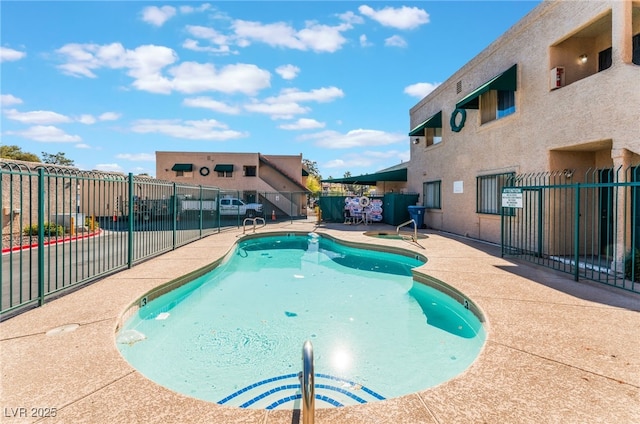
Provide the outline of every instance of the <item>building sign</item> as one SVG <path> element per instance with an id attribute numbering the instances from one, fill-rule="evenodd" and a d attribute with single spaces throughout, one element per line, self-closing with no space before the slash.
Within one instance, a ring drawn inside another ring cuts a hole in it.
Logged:
<path id="1" fill-rule="evenodd" d="M 521 188 L 503 188 L 502 193 L 502 207 L 519 208 L 523 208 L 523 196 Z"/>
<path id="2" fill-rule="evenodd" d="M 453 193 L 457 194 L 462 193 L 463 193 L 463 181 L 454 181 L 453 184 Z"/>

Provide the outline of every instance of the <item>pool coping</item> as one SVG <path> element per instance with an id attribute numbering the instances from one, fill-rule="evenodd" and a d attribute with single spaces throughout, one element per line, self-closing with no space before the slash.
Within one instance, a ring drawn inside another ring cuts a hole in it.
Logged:
<path id="1" fill-rule="evenodd" d="M 405 249 L 427 256 L 428 262 L 414 271 L 415 276 L 466 295 L 486 320 L 487 341 L 479 357 L 465 373 L 436 387 L 418 393 L 361 406 L 316 410 L 316 423 L 446 423 L 465 422 L 527 423 L 640 422 L 640 307 L 640 295 L 584 281 L 574 282 L 571 276 L 512 259 L 500 257 L 497 247 L 447 234 L 421 230 L 430 237 L 417 243 L 367 237 L 363 233 L 376 225 L 352 227 L 342 225 L 309 221 L 267 226 L 259 233 L 319 231 L 343 241 L 386 250 Z M 0 323 L 0 407 L 4 422 L 185 422 L 287 424 L 300 421 L 300 411 L 245 410 L 222 406 L 179 395 L 144 378 L 121 357 L 115 344 L 115 331 L 126 310 L 151 289 L 159 290 L 181 275 L 200 272 L 206 266 L 222 259 L 242 236 L 240 229 L 215 234 L 116 274 L 59 299 Z M 46 331 L 69 323 L 79 323 L 78 329 L 48 337 Z M 23 413 L 42 413 L 55 407 L 55 417 L 19 416 Z"/>

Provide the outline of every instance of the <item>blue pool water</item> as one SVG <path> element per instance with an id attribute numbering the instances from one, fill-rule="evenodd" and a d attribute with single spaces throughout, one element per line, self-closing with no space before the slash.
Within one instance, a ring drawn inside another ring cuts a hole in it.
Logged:
<path id="1" fill-rule="evenodd" d="M 313 343 L 317 408 L 353 405 L 395 397 L 429 388 L 450 379 L 463 371 L 475 360 L 485 342 L 485 331 L 477 317 L 453 299 L 430 287 L 413 281 L 410 270 L 424 263 L 414 257 L 347 247 L 329 239 L 312 235 L 269 236 L 242 241 L 224 263 L 209 273 L 147 304 L 124 324 L 117 337 L 121 354 L 146 377 L 168 388 L 192 397 L 236 407 L 293 409 L 301 406 L 298 373 L 301 369 L 301 351 L 305 339 Z"/>

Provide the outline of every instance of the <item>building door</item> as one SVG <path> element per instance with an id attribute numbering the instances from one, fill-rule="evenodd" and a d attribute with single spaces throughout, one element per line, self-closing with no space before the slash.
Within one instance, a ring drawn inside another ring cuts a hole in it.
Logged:
<path id="1" fill-rule="evenodd" d="M 600 246 L 600 254 L 609 255 L 613 254 L 612 248 L 614 240 L 614 218 L 612 214 L 613 210 L 613 201 L 614 194 L 613 187 L 609 186 L 603 186 L 599 188 L 600 232 L 599 230 Z M 605 184 L 613 182 L 613 169 L 599 170 L 599 182 Z"/>

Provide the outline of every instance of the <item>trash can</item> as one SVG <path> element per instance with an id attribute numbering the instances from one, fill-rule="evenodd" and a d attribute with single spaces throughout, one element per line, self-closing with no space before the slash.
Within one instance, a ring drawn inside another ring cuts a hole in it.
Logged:
<path id="1" fill-rule="evenodd" d="M 408 211 L 411 218 L 415 221 L 417 228 L 424 228 L 425 224 L 424 223 L 424 219 L 425 211 L 426 207 L 422 206 L 415 206 L 411 205 L 413 206 L 408 206 Z"/>

